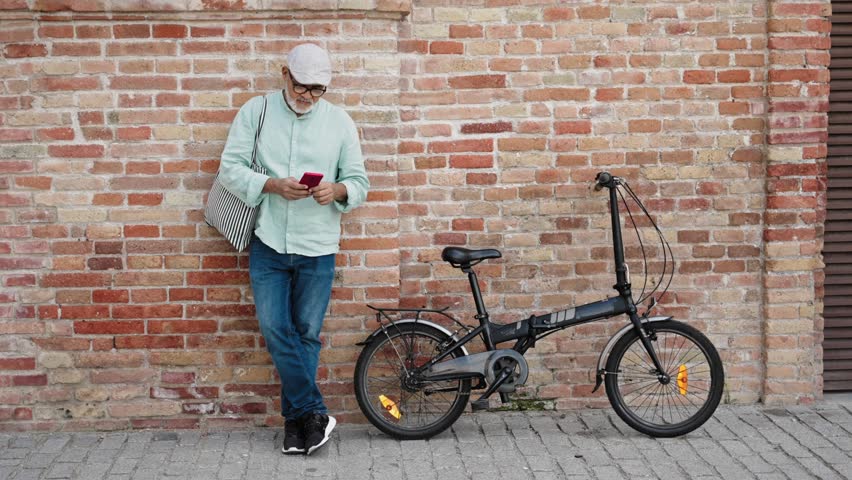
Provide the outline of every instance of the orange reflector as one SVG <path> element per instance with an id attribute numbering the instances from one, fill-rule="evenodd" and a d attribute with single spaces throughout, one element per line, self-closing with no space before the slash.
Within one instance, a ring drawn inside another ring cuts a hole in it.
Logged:
<path id="1" fill-rule="evenodd" d="M 685 364 L 681 364 L 678 371 L 677 380 L 677 384 L 681 395 L 687 395 L 688 379 L 687 368 Z"/>
<path id="2" fill-rule="evenodd" d="M 384 395 L 380 395 L 379 398 L 383 406 L 392 416 L 398 420 L 401 418 L 401 413 L 398 408 L 395 402 L 389 398 Z"/>

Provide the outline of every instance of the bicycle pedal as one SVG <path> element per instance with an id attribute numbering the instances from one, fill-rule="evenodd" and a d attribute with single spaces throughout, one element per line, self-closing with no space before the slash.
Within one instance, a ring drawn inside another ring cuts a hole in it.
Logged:
<path id="1" fill-rule="evenodd" d="M 487 410 L 489 407 L 489 399 L 485 398 L 487 399 L 483 399 L 475 400 L 470 402 L 472 411 L 475 412 Z"/>

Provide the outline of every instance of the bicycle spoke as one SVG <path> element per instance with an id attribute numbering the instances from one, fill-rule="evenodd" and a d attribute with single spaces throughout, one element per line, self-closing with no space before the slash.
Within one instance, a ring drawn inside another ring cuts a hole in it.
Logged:
<path id="1" fill-rule="evenodd" d="M 465 400 L 459 398 L 463 391 L 460 380 L 431 382 L 409 378 L 412 373 L 440 352 L 438 346 L 443 339 L 425 333 L 417 327 L 408 326 L 396 329 L 375 348 L 367 362 L 362 390 L 374 414 L 396 428 L 411 431 L 415 431 L 436 425 L 453 412 L 459 412 L 457 405 Z M 379 399 L 385 395 L 400 412 L 399 418 L 390 414 L 385 402 Z M 449 361 L 457 355 L 447 357 L 445 361 Z"/>
<path id="2" fill-rule="evenodd" d="M 653 347 L 662 368 L 669 379 L 665 384 L 658 376 L 650 356 L 638 337 L 622 349 L 616 369 L 616 386 L 621 405 L 643 425 L 655 428 L 678 429 L 691 420 L 704 408 L 714 390 L 712 369 L 705 352 L 691 337 L 680 332 L 657 329 Z M 682 365 L 685 369 L 686 378 L 680 383 Z"/>

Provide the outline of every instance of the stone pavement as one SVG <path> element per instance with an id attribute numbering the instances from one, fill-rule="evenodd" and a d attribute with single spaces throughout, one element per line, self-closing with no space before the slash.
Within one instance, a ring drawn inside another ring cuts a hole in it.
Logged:
<path id="1" fill-rule="evenodd" d="M 247 480 L 307 478 L 351 480 L 365 479 L 414 480 L 441 479 L 622 479 L 645 478 L 688 479 L 833 479 L 852 478 L 852 402 L 834 404 L 824 403 L 809 407 L 770 408 L 759 406 L 722 406 L 705 426 L 683 438 L 655 439 L 634 432 L 609 410 L 582 410 L 565 412 L 499 413 L 486 412 L 464 415 L 451 430 L 427 441 L 398 442 L 365 425 L 344 425 L 337 428 L 329 444 L 312 456 L 283 456 L 279 450 L 283 438 L 281 430 L 262 430 L 213 432 L 183 431 L 149 431 L 104 433 L 0 434 L 0 479 L 198 479 Z"/>

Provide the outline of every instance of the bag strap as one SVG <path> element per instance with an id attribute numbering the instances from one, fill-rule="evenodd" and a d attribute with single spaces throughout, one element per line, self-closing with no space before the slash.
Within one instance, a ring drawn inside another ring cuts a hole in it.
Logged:
<path id="1" fill-rule="evenodd" d="M 260 116 L 259 121 L 258 127 L 255 134 L 254 143 L 252 154 L 252 159 L 251 163 L 253 167 L 257 162 L 256 158 L 257 154 L 257 145 L 258 141 L 263 125 L 265 117 L 267 106 L 267 99 L 264 95 L 262 111 Z"/>

